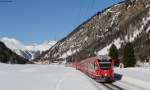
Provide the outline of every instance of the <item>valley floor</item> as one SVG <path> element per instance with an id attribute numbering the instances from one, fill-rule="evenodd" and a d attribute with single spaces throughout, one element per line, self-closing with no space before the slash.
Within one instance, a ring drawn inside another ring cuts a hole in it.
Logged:
<path id="1" fill-rule="evenodd" d="M 150 90 L 150 77 L 149 79 L 150 73 L 150 68 L 133 68 L 121 69 L 117 68 L 115 69 L 117 81 L 111 84 L 108 84 L 98 83 L 88 77 L 84 74 L 77 70 L 73 68 L 62 66 L 64 65 L 14 65 L 0 64 L 0 90 L 126 90 L 124 89 L 131 90 Z"/>
<path id="2" fill-rule="evenodd" d="M 0 64 L 0 90 L 97 90 L 97 88 L 91 83 L 87 79 L 84 74 L 72 68 L 66 67 L 62 65 L 12 65 Z"/>

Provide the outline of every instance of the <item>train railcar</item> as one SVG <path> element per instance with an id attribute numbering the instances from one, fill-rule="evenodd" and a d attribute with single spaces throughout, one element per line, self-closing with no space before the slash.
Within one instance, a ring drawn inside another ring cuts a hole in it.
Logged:
<path id="1" fill-rule="evenodd" d="M 94 57 L 86 59 L 82 61 L 75 65 L 78 65 L 75 67 L 89 76 L 94 79 L 98 82 L 110 82 L 114 81 L 114 72 L 113 68 L 114 64 L 114 60 L 109 58 L 108 56 L 96 56 L 98 57 Z"/>

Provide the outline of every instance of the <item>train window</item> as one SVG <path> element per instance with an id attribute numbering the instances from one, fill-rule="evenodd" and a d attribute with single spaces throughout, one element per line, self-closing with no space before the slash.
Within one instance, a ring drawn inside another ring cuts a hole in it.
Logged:
<path id="1" fill-rule="evenodd" d="M 105 70 L 109 70 L 111 67 L 112 59 L 107 59 L 103 58 L 98 60 L 100 65 L 100 69 Z"/>
<path id="2" fill-rule="evenodd" d="M 94 70 L 94 65 L 91 63 L 89 63 L 89 69 Z"/>
<path id="3" fill-rule="evenodd" d="M 93 64 L 91 62 L 91 68 L 93 71 Z"/>
<path id="4" fill-rule="evenodd" d="M 97 64 L 94 63 L 94 70 L 98 70 L 99 69 Z"/>
<path id="5" fill-rule="evenodd" d="M 101 69 L 106 70 L 110 69 L 111 67 L 111 63 L 101 63 L 100 66 Z"/>

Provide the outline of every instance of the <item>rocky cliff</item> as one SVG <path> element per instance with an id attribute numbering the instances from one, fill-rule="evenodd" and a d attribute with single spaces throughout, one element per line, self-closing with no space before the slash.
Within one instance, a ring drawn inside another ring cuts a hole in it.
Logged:
<path id="1" fill-rule="evenodd" d="M 48 60 L 52 61 L 59 60 L 65 60 L 70 61 L 81 60 L 88 57 L 94 56 L 94 52 L 98 52 L 101 54 L 106 54 L 108 53 L 108 49 L 112 43 L 116 45 L 118 49 L 121 49 L 126 42 L 132 42 L 134 45 L 136 53 L 135 54 L 137 59 L 141 59 L 150 56 L 150 0 L 126 0 L 126 1 L 116 4 L 100 12 L 93 16 L 82 24 L 80 25 L 67 36 L 58 42 L 45 54 L 41 57 L 41 60 Z"/>

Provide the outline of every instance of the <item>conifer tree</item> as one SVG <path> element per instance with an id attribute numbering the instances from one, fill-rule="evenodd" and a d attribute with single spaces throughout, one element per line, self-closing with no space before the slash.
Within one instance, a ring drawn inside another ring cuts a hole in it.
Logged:
<path id="1" fill-rule="evenodd" d="M 118 56 L 119 58 L 119 53 L 117 47 L 113 44 L 112 44 L 109 50 L 109 56 L 113 59 L 115 59 L 115 65 L 118 66 L 119 65 L 119 61 Z"/>
<path id="2" fill-rule="evenodd" d="M 125 67 L 134 67 L 136 63 L 136 59 L 135 58 L 133 44 L 129 42 L 128 42 L 124 48 L 124 55 L 123 56 L 124 60 L 123 60 Z"/>

